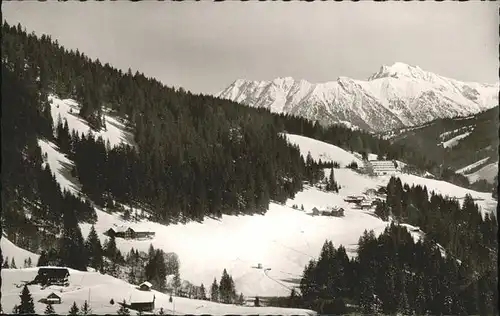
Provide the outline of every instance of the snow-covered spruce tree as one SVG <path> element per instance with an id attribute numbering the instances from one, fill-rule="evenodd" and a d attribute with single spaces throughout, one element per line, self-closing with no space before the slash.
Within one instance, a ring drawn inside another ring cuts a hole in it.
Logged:
<path id="1" fill-rule="evenodd" d="M 75 316 L 79 315 L 79 311 L 80 312 L 78 307 L 76 303 L 77 302 L 73 302 L 73 303 L 68 313 L 68 315 Z"/>
<path id="2" fill-rule="evenodd" d="M 13 257 L 11 261 L 10 268 L 13 269 L 17 269 L 17 268 L 14 257 Z"/>
<path id="3" fill-rule="evenodd" d="M 33 299 L 27 285 L 25 285 L 22 291 L 20 296 L 21 302 L 18 308 L 18 313 L 21 314 L 35 314 L 35 311 Z"/>
<path id="4" fill-rule="evenodd" d="M 212 302 L 219 302 L 219 287 L 216 279 L 215 277 L 211 287 L 211 297 L 210 297 Z"/>
<path id="5" fill-rule="evenodd" d="M 87 301 L 86 299 L 80 310 L 81 315 L 90 315 L 92 312 L 91 308 Z"/>

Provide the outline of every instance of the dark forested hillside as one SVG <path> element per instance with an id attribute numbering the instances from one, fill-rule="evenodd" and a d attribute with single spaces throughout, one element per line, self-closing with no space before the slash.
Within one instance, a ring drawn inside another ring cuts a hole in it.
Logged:
<path id="1" fill-rule="evenodd" d="M 484 163 L 487 164 L 498 162 L 498 144 L 499 135 L 498 124 L 499 110 L 498 106 L 494 108 L 467 118 L 461 118 L 439 119 L 431 122 L 420 127 L 399 130 L 390 132 L 386 136 L 390 137 L 391 143 L 398 145 L 403 145 L 418 151 L 425 152 L 429 159 L 436 161 L 453 170 L 457 170 L 465 167 L 483 159 L 490 158 Z M 461 135 L 467 136 L 459 139 L 454 145 L 444 147 L 443 143 Z"/>
<path id="2" fill-rule="evenodd" d="M 132 72 L 124 73 L 98 61 L 92 61 L 79 52 L 68 51 L 45 35 L 40 38 L 24 32 L 20 26 L 11 27 L 5 22 L 2 29 L 2 65 L 15 77 L 22 78 L 24 87 L 33 87 L 34 98 L 25 106 L 32 112 L 41 114 L 26 126 L 46 125 L 33 133 L 31 141 L 36 149 L 36 137 L 44 137 L 55 140 L 62 150 L 76 162 L 75 174 L 82 184 L 84 193 L 97 203 L 104 206 L 115 200 L 129 203 L 135 201 L 147 206 L 158 220 L 202 219 L 206 215 L 219 215 L 223 213 L 262 212 L 272 198 L 281 202 L 302 187 L 306 167 L 298 149 L 288 144 L 279 132 L 270 113 L 252 109 L 229 102 L 166 87 L 157 81 Z M 52 93 L 62 98 L 73 98 L 82 105 L 79 115 L 88 121 L 97 130 L 104 127 L 103 109 L 111 109 L 124 118 L 134 130 L 135 148 L 124 146 L 111 148 L 92 136 L 72 134 L 66 126 L 56 126 L 56 138 L 52 136 L 50 122 L 55 120 L 47 109 L 47 95 Z M 6 99 L 1 103 L 15 108 L 14 102 Z M 27 99 L 28 95 L 22 90 L 18 98 Z M 15 135 L 18 131 L 11 130 L 7 135 Z"/>
<path id="3" fill-rule="evenodd" d="M 377 207 L 377 214 L 383 217 L 391 216 L 398 222 L 404 222 L 419 226 L 426 233 L 422 240 L 416 242 L 406 228 L 393 223 L 378 238 L 371 232 L 366 232 L 359 240 L 358 256 L 354 259 L 348 259 L 345 249 L 341 244 L 336 250 L 331 242 L 326 242 L 317 260 L 312 260 L 305 268 L 300 286 L 301 298 L 294 293 L 286 303 L 290 306 L 312 308 L 324 314 L 342 314 L 348 312 L 347 303 L 356 306 L 357 311 L 367 314 L 440 315 L 465 315 L 469 314 L 494 315 L 498 300 L 497 282 L 498 224 L 495 216 L 487 214 L 482 219 L 477 204 L 467 195 L 461 206 L 458 201 L 427 192 L 427 188 L 402 186 L 400 179 L 392 178 L 387 187 L 387 201 Z"/>

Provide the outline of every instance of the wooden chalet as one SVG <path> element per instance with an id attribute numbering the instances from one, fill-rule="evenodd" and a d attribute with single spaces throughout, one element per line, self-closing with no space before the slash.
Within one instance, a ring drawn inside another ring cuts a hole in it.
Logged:
<path id="1" fill-rule="evenodd" d="M 129 302 L 125 302 L 125 305 L 123 302 L 119 303 L 121 305 L 133 310 L 140 312 L 152 312 L 155 307 L 155 295 L 153 294 L 142 291 L 135 291 L 130 297 Z"/>
<path id="2" fill-rule="evenodd" d="M 56 294 L 52 292 L 51 294 L 50 294 L 46 297 L 39 300 L 39 302 L 47 304 L 61 304 L 61 297 L 60 297 Z"/>
<path id="3" fill-rule="evenodd" d="M 41 267 L 38 269 L 38 273 L 34 280 L 29 283 L 34 284 L 39 284 L 44 286 L 55 285 L 67 286 L 69 283 L 68 278 L 70 274 L 68 268 L 50 267 Z"/>

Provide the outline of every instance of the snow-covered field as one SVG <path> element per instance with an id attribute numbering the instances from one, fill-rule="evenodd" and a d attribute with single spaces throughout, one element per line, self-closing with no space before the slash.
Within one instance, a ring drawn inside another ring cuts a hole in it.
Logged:
<path id="1" fill-rule="evenodd" d="M 473 183 L 482 179 L 483 179 L 490 183 L 494 183 L 494 179 L 497 174 L 498 176 L 498 160 L 497 162 L 491 163 L 474 172 L 469 174 L 465 174 L 468 179 L 469 179 L 470 183 Z"/>
<path id="2" fill-rule="evenodd" d="M 25 259 L 31 258 L 32 265 L 36 265 L 38 261 L 39 255 L 18 247 L 2 235 L 0 241 L 0 245 L 2 253 L 3 259 L 4 261 L 8 256 L 9 264 L 11 263 L 12 258 L 14 258 L 17 267 L 22 267 Z"/>
<path id="3" fill-rule="evenodd" d="M 468 132 L 461 134 L 454 137 L 440 144 L 445 148 L 450 148 L 457 145 L 460 140 L 465 138 L 469 136 L 471 133 L 472 132 Z"/>
<path id="4" fill-rule="evenodd" d="M 359 165 L 362 164 L 361 160 L 353 154 L 343 149 L 325 142 L 319 141 L 315 139 L 310 138 L 298 135 L 290 134 L 287 133 L 286 136 L 288 141 L 292 144 L 299 146 L 303 157 L 306 158 L 309 152 L 311 153 L 311 157 L 316 161 L 320 159 L 324 162 L 331 161 L 335 161 L 339 163 L 343 167 L 344 167 L 354 161 Z"/>
<path id="5" fill-rule="evenodd" d="M 134 300 L 135 297 L 155 298 L 155 313 L 162 307 L 166 314 L 181 315 L 185 314 L 236 315 L 254 315 L 259 314 L 268 315 L 272 314 L 289 315 L 312 315 L 316 313 L 308 310 L 265 307 L 249 307 L 215 303 L 207 301 L 188 299 L 174 296 L 171 304 L 169 300 L 169 295 L 155 291 L 150 293 L 137 290 L 134 285 L 108 275 L 103 275 L 97 272 L 83 272 L 70 269 L 69 287 L 57 286 L 53 285 L 43 289 L 38 285 L 32 285 L 28 286 L 33 298 L 36 314 L 43 314 L 46 305 L 38 301 L 52 293 L 54 293 L 61 297 L 61 304 L 53 304 L 56 314 L 67 314 L 74 301 L 80 308 L 85 300 L 89 301 L 93 314 L 115 314 L 119 308 L 118 302 Z M 32 281 L 37 274 L 38 268 L 29 268 L 25 269 L 5 269 L 1 271 L 2 280 L 1 299 L 3 311 L 10 312 L 16 304 L 20 303 L 19 297 L 22 287 L 16 287 L 26 281 Z M 114 304 L 109 303 L 113 298 Z"/>
<path id="6" fill-rule="evenodd" d="M 54 95 L 50 95 L 49 100 L 51 103 L 51 114 L 54 121 L 54 125 L 56 125 L 60 116 L 62 121 L 67 120 L 70 131 L 75 130 L 79 135 L 84 134 L 86 135 L 90 129 L 88 123 L 79 116 L 80 105 L 75 100 L 69 99 L 61 99 Z M 104 116 L 107 128 L 99 131 L 92 131 L 92 134 L 96 137 L 101 136 L 105 142 L 109 141 L 112 148 L 122 143 L 132 145 L 133 136 L 131 132 L 127 130 L 126 126 L 122 122 L 105 110 Z"/>

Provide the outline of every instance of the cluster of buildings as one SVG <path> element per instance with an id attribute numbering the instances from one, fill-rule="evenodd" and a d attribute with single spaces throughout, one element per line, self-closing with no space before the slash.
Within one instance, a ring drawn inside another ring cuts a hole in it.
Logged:
<path id="1" fill-rule="evenodd" d="M 321 215 L 322 216 L 323 216 L 344 217 L 344 210 L 343 208 L 333 207 L 330 206 L 325 209 L 323 209 L 321 210 L 315 207 L 312 210 L 312 215 L 315 216 Z"/>
<path id="2" fill-rule="evenodd" d="M 106 233 L 107 236 L 111 237 L 129 239 L 150 238 L 154 237 L 155 236 L 155 232 L 143 231 L 136 231 L 130 227 L 122 226 L 118 226 L 120 227 L 113 227 L 107 230 Z"/>
<path id="3" fill-rule="evenodd" d="M 130 294 L 129 299 L 117 304 L 123 305 L 127 308 L 141 312 L 149 312 L 154 310 L 155 306 L 155 296 L 152 290 L 152 284 L 146 281 L 137 286 L 134 291 Z M 69 285 L 68 280 L 70 274 L 68 268 L 54 267 L 40 267 L 37 275 L 33 281 L 29 282 L 29 284 L 40 284 L 43 286 L 60 285 L 65 286 Z M 53 292 L 46 296 L 38 301 L 45 304 L 61 304 L 62 300 L 60 296 Z"/>

